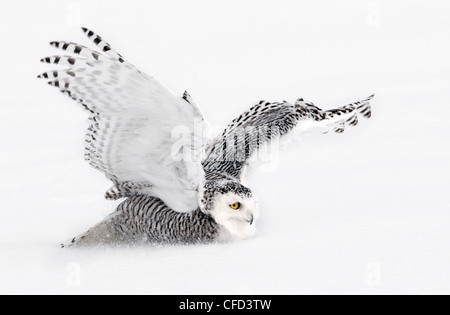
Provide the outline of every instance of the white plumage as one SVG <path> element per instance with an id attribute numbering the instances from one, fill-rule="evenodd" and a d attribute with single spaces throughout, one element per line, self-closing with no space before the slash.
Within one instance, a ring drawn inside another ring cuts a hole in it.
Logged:
<path id="1" fill-rule="evenodd" d="M 359 114 L 370 118 L 370 98 L 335 110 L 324 111 L 300 98 L 294 105 L 288 102 L 274 103 L 262 101 L 229 124 L 222 134 L 214 139 L 205 139 L 207 125 L 203 114 L 187 92 L 179 98 L 153 78 L 145 74 L 129 63 L 97 34 L 83 27 L 88 37 L 97 45 L 101 52 L 77 44 L 66 42 L 51 42 L 52 46 L 72 54 L 72 56 L 55 56 L 42 59 L 45 63 L 69 66 L 66 70 L 45 72 L 39 76 L 83 106 L 90 114 L 90 124 L 86 137 L 85 157 L 90 164 L 108 177 L 115 185 L 105 194 L 108 199 L 126 199 L 111 216 L 86 233 L 72 240 L 72 244 L 93 243 L 111 241 L 145 240 L 155 242 L 188 242 L 241 239 L 254 234 L 254 222 L 258 215 L 257 201 L 250 189 L 242 185 L 244 171 L 253 156 L 265 145 L 293 131 L 301 133 L 317 128 L 325 132 L 343 132 L 346 125 L 357 125 Z"/>
<path id="2" fill-rule="evenodd" d="M 203 117 L 198 108 L 184 99 L 175 95 L 153 78 L 143 73 L 127 62 L 97 35 L 87 29 L 83 29 L 107 55 L 102 54 L 80 45 L 64 42 L 51 42 L 54 47 L 76 54 L 77 58 L 55 56 L 42 61 L 52 63 L 70 65 L 70 69 L 63 71 L 52 71 L 39 76 L 50 79 L 50 85 L 55 86 L 81 104 L 91 113 L 91 124 L 86 137 L 86 158 L 92 166 L 105 173 L 116 186 L 107 194 L 109 198 L 123 197 L 127 193 L 144 193 L 161 198 L 173 209 L 179 211 L 195 210 L 198 206 L 197 192 L 204 179 L 200 156 L 203 146 L 202 134 L 194 134 L 194 123 L 202 123 Z M 189 141 L 180 145 L 180 140 L 172 137 L 173 130 L 180 125 L 190 132 Z M 173 159 L 174 154 L 192 155 L 198 157 L 191 162 L 186 159 Z M 172 152 L 176 142 L 178 146 L 178 152 Z"/>

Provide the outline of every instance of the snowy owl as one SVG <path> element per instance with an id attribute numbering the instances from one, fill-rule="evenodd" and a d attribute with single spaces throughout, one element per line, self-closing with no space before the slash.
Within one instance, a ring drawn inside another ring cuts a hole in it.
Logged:
<path id="1" fill-rule="evenodd" d="M 258 217 L 258 202 L 253 192 L 242 183 L 247 166 L 264 147 L 285 138 L 287 134 L 298 135 L 313 129 L 342 133 L 346 125 L 355 126 L 359 116 L 369 118 L 371 114 L 370 101 L 373 97 L 334 110 L 324 110 L 299 98 L 295 103 L 261 101 L 231 122 L 221 134 L 210 139 L 207 132 L 208 124 L 200 109 L 187 92 L 181 97 L 175 95 L 152 77 L 142 72 L 128 62 L 106 42 L 91 30 L 82 27 L 83 32 L 96 44 L 98 51 L 70 42 L 51 42 L 51 45 L 70 54 L 43 58 L 42 63 L 64 65 L 65 69 L 50 71 L 38 76 L 67 95 L 89 112 L 89 126 L 85 140 L 85 158 L 92 166 L 106 175 L 113 185 L 105 194 L 108 200 L 123 200 L 114 213 L 85 233 L 70 240 L 65 246 L 87 245 L 122 242 L 189 243 L 238 240 L 248 238 L 255 234 L 255 222 Z"/>

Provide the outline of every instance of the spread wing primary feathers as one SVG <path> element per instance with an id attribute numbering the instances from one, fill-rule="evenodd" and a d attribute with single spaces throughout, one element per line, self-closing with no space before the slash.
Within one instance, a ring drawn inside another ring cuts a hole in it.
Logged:
<path id="1" fill-rule="evenodd" d="M 202 135 L 194 132 L 194 123 L 204 124 L 203 115 L 187 93 L 181 98 L 176 96 L 153 78 L 141 72 L 128 62 L 97 34 L 83 27 L 84 33 L 97 45 L 101 52 L 76 44 L 67 42 L 52 42 L 51 45 L 68 53 L 67 56 L 55 56 L 42 59 L 44 63 L 67 66 L 65 70 L 57 70 L 44 73 L 39 76 L 83 106 L 90 114 L 90 125 L 86 137 L 85 158 L 92 166 L 104 173 L 115 185 L 107 192 L 106 197 L 110 199 L 117 199 L 131 196 L 138 193 L 158 197 L 174 210 L 183 212 L 198 209 L 197 189 L 203 184 L 204 176 L 203 169 L 198 157 L 202 154 L 204 140 Z M 172 137 L 172 131 L 181 126 L 189 134 L 183 142 Z M 182 158 L 188 156 L 192 159 Z"/>
<path id="2" fill-rule="evenodd" d="M 304 133 L 314 129 L 318 129 L 325 133 L 332 131 L 338 133 L 342 133 L 347 125 L 354 126 L 358 124 L 358 116 L 361 115 L 367 118 L 371 117 L 370 100 L 375 96 L 373 95 L 363 101 L 358 102 L 336 109 L 325 111 L 311 103 L 306 102 L 301 98 L 294 104 L 286 102 L 274 103 L 262 101 L 231 122 L 219 137 L 210 142 L 206 151 L 206 159 L 202 162 L 208 176 L 216 174 L 225 174 L 234 178 L 241 180 L 245 169 L 253 157 L 263 146 L 268 145 L 291 132 Z"/>

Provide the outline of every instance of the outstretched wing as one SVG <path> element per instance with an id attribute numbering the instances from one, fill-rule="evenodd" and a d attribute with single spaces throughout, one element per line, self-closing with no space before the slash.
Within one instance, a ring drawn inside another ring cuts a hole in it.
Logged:
<path id="1" fill-rule="evenodd" d="M 44 73 L 39 76 L 81 105 L 90 113 L 90 124 L 86 137 L 85 159 L 95 168 L 104 173 L 115 185 L 106 194 L 107 199 L 118 199 L 140 193 L 158 197 L 175 211 L 188 211 L 198 209 L 198 189 L 204 181 L 204 174 L 200 159 L 204 145 L 203 133 L 195 131 L 194 124 L 204 126 L 205 122 L 202 113 L 186 92 L 182 98 L 176 96 L 153 78 L 140 71 L 128 62 L 97 34 L 83 27 L 84 32 L 99 48 L 101 52 L 76 44 L 67 42 L 52 42 L 51 45 L 69 53 L 69 56 L 55 56 L 42 59 L 44 63 L 67 66 L 65 70 L 57 70 Z"/>
<path id="2" fill-rule="evenodd" d="M 223 174 L 242 180 L 245 168 L 262 148 L 272 144 L 277 144 L 277 141 L 289 133 L 294 132 L 299 134 L 318 129 L 324 133 L 331 132 L 342 133 L 347 125 L 354 126 L 358 124 L 358 116 L 371 117 L 370 100 L 374 97 L 373 95 L 363 101 L 358 102 L 336 109 L 324 111 L 313 104 L 300 99 L 294 104 L 286 102 L 274 103 L 262 101 L 231 122 L 219 137 L 210 142 L 206 151 L 206 158 L 203 163 L 207 177 L 216 174 Z"/>

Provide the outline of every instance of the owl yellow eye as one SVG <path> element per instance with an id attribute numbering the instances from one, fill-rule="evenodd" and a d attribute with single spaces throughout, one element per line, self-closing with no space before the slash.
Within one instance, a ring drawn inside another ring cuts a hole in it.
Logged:
<path id="1" fill-rule="evenodd" d="M 234 210 L 238 210 L 241 206 L 241 205 L 238 201 L 237 203 L 231 204 L 230 207 Z"/>

